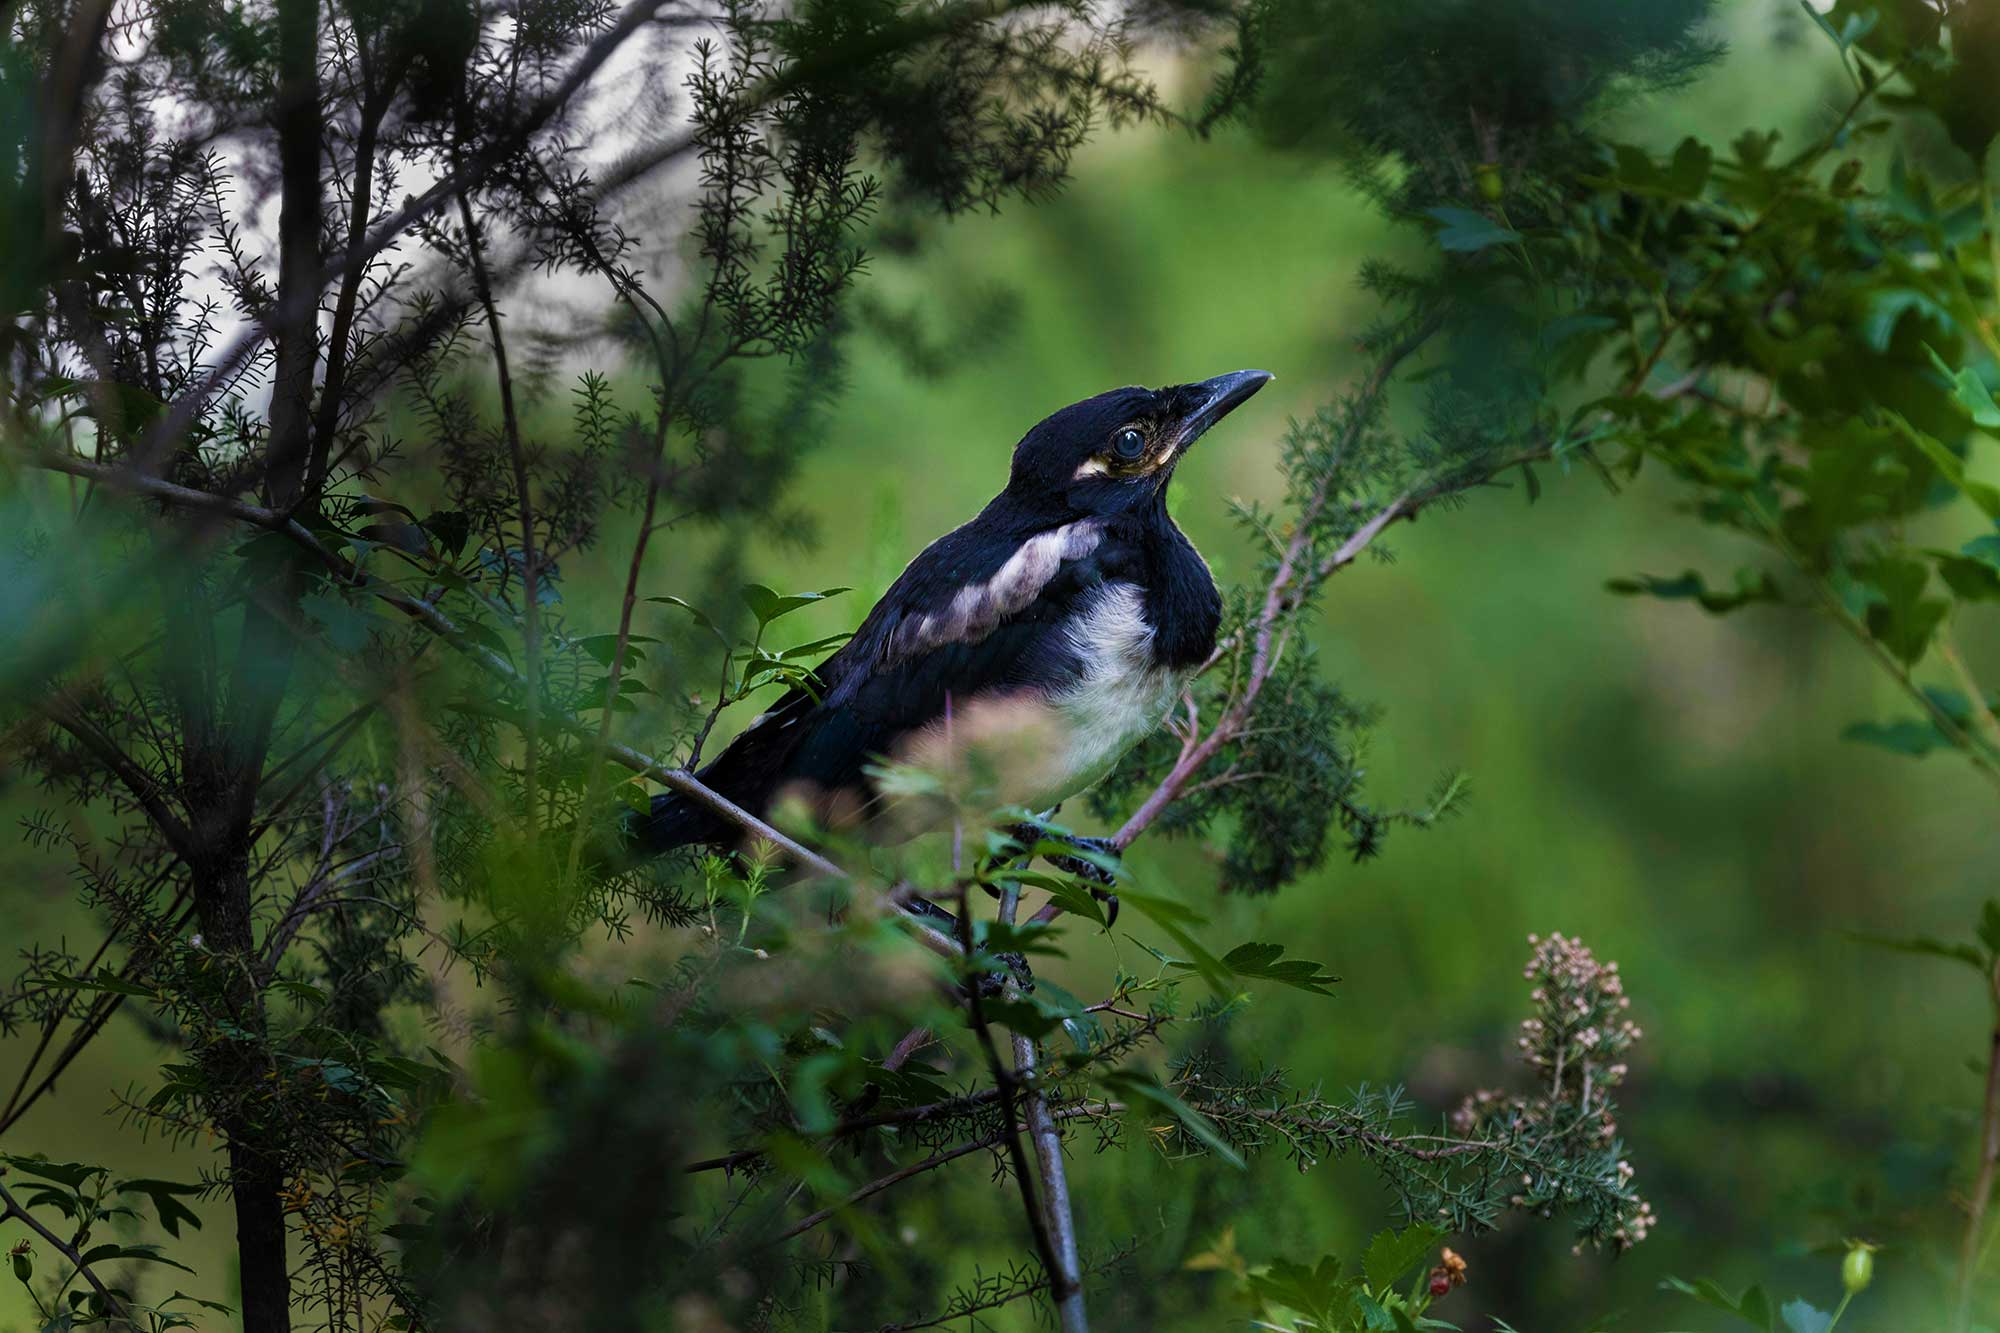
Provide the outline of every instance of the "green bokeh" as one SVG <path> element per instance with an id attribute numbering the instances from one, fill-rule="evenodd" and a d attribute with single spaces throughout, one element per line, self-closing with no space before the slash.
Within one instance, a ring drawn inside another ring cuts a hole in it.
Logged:
<path id="1" fill-rule="evenodd" d="M 1718 1320 L 1656 1290 L 1665 1274 L 1765 1280 L 1827 1306 L 1838 1296 L 1837 1258 L 1805 1252 L 1841 1235 L 1818 1202 L 1872 1188 L 1890 1209 L 1911 1189 L 1929 1228 L 1948 1228 L 1952 1205 L 1925 1173 L 1936 1148 L 1968 1161 L 1984 1001 L 1955 970 L 1862 948 L 1846 932 L 1960 933 L 1996 885 L 2000 838 L 1986 794 L 1950 759 L 1911 761 L 1837 740 L 1848 721 L 1895 715 L 1895 701 L 1852 644 L 1800 614 L 1748 612 L 1718 621 L 1681 604 L 1611 598 L 1607 576 L 1731 569 L 1747 555 L 1673 514 L 1671 487 L 1650 476 L 1615 499 L 1591 475 L 1547 476 L 1541 501 L 1501 488 L 1391 534 L 1395 562 L 1357 565 L 1329 589 L 1317 644 L 1332 676 L 1387 711 L 1369 762 L 1377 799 L 1416 802 L 1440 770 L 1462 767 L 1474 781 L 1470 809 L 1432 833 L 1398 833 L 1377 863 L 1335 864 L 1273 899 L 1219 900 L 1199 849 L 1143 842 L 1131 860 L 1137 878 L 1214 909 L 1218 940 L 1274 939 L 1344 978 L 1333 1002 L 1279 990 L 1261 994 L 1236 1029 L 1237 1047 L 1331 1089 L 1398 1080 L 1434 1112 L 1476 1087 L 1506 1082 L 1529 931 L 1571 931 L 1622 964 L 1645 1035 L 1626 1096 L 1623 1128 L 1660 1228 L 1629 1257 L 1572 1256 L 1563 1226 L 1522 1224 L 1463 1245 L 1473 1282 L 1436 1311 L 1475 1330 L 1497 1315 L 1527 1333 L 1619 1326 L 1709 1328 Z M 802 638 L 844 627 L 925 541 L 970 515 L 1002 482 L 1010 443 L 1048 409 L 1119 383 L 1182 381 L 1254 365 L 1279 376 L 1182 468 L 1176 512 L 1225 582 L 1250 569 L 1223 499 L 1275 496 L 1277 440 L 1287 413 L 1304 414 L 1338 390 L 1372 310 L 1353 280 L 1361 261 L 1411 243 L 1368 212 L 1334 172 L 1227 135 L 1205 144 L 1149 132 L 1100 143 L 1079 162 L 1075 187 L 1051 205 L 954 223 L 914 258 L 877 256 L 866 289 L 946 326 L 994 287 L 1018 296 L 1017 314 L 946 379 L 916 377 L 880 343 L 861 340 L 838 417 L 794 491 L 820 525 L 816 547 L 750 552 L 751 576 L 782 588 L 854 583 L 853 596 L 796 617 Z M 1133 1274 L 1106 1279 L 1096 1309 L 1103 1328 L 1219 1328 L 1232 1318 L 1216 1275 L 1161 1276 L 1229 1224 L 1252 1259 L 1357 1253 L 1389 1203 L 1360 1166 L 1175 1164 L 1141 1151 L 1095 1157 L 1079 1142 L 1073 1165 L 1083 1229 L 1105 1246 L 1140 1237 Z M 1832 86 L 1819 48 L 1772 44 L 1776 7 L 1733 10 L 1734 55 L 1693 90 L 1625 112 L 1637 137 L 1809 121 Z M 74 1068 L 6 1145 L 192 1179 L 206 1159 L 139 1143 L 104 1112 L 108 1092 L 149 1080 L 156 1051 L 124 1021 Z M 1018 1216 L 973 1160 L 913 1215 L 909 1244 L 945 1250 L 963 1275 L 1014 1245 Z M 40 860 L 8 848 L 0 941 L 82 932 L 63 879 Z M 1938 1278 L 1909 1249 L 1884 1253 L 1860 1329 L 1916 1328 Z M 612 544 L 566 570 L 573 621 L 613 618 Z M 212 1203 L 194 1267 L 221 1282 L 230 1220 Z M 666 548 L 648 577 L 651 592 L 680 591 L 701 565 Z M 1101 975 L 1119 941 L 1078 945 L 1054 979 Z M 1970 625 L 1972 651 L 2000 652 L 1992 625 Z M 0 1292 L 0 1328 L 20 1323 L 12 1291 Z M 1 1075 L 23 1052 L 0 1043 Z"/>

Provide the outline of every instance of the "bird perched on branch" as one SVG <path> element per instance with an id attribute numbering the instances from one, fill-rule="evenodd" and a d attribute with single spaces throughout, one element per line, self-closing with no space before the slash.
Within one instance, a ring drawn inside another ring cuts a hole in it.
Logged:
<path id="1" fill-rule="evenodd" d="M 834 823 L 881 819 L 887 806 L 872 774 L 883 759 L 950 765 L 971 748 L 984 747 L 994 803 L 1045 811 L 1104 777 L 1129 748 L 1159 727 L 1216 642 L 1221 602 L 1206 563 L 1167 513 L 1166 488 L 1190 445 L 1273 378 L 1262 370 L 1244 370 L 1164 389 L 1120 388 L 1070 405 L 1037 424 L 1015 447 L 1008 484 L 976 517 L 923 550 L 873 608 L 851 640 L 817 669 L 819 690 L 793 689 L 697 774 L 704 784 L 760 817 L 782 795 L 797 792 Z M 734 842 L 742 829 L 684 796 L 658 795 L 636 838 L 651 850 Z"/>

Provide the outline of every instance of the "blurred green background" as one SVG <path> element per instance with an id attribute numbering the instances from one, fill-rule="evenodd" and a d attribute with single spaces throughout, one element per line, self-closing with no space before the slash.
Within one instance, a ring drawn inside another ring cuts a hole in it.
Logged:
<path id="1" fill-rule="evenodd" d="M 1710 1275 L 1733 1287 L 1765 1277 L 1824 1306 L 1837 1297 L 1837 1257 L 1812 1252 L 1878 1220 L 1945 1229 L 1952 1219 L 1940 1172 L 1969 1158 L 1986 1003 L 1959 970 L 1864 948 L 1850 932 L 1959 934 L 2000 888 L 2000 835 L 1965 773 L 1947 759 L 1912 761 L 1838 740 L 1846 723 L 1899 711 L 1856 647 L 1799 614 L 1754 612 L 1719 621 L 1680 603 L 1615 599 L 1602 586 L 1617 574 L 1733 569 L 1743 555 L 1675 514 L 1663 479 L 1647 477 L 1616 498 L 1590 475 L 1548 476 L 1540 501 L 1500 488 L 1392 533 L 1393 563 L 1364 562 L 1337 579 L 1317 639 L 1330 676 L 1386 711 L 1369 760 L 1375 799 L 1413 804 L 1442 769 L 1464 768 L 1475 793 L 1466 813 L 1430 833 L 1397 833 L 1378 862 L 1329 866 L 1275 899 L 1217 899 L 1205 857 L 1185 846 L 1142 840 L 1130 864 L 1139 880 L 1214 911 L 1219 939 L 1274 939 L 1342 976 L 1338 1000 L 1264 992 L 1237 1026 L 1241 1046 L 1331 1089 L 1400 1080 L 1430 1112 L 1508 1079 L 1529 931 L 1571 931 L 1622 965 L 1645 1035 L 1625 1097 L 1623 1130 L 1660 1227 L 1625 1259 L 1573 1254 L 1563 1225 L 1519 1223 L 1462 1244 L 1472 1281 L 1435 1311 L 1469 1329 L 1713 1328 L 1721 1318 L 1657 1290 L 1664 1275 Z M 1273 495 L 1283 422 L 1338 393 L 1372 309 L 1354 281 L 1360 263 L 1408 244 L 1329 167 L 1273 154 L 1234 132 L 1203 144 L 1147 130 L 1099 141 L 1056 202 L 951 226 L 912 254 L 878 253 L 865 291 L 894 306 L 922 303 L 938 337 L 977 339 L 950 378 L 924 378 L 882 340 L 860 339 L 832 437 L 815 452 L 793 495 L 818 523 L 812 546 L 750 552 L 749 575 L 787 589 L 850 582 L 857 592 L 799 619 L 814 634 L 846 627 L 926 541 L 971 515 L 1003 482 L 1010 444 L 1047 410 L 1120 382 L 1172 383 L 1254 365 L 1278 382 L 1208 439 L 1181 472 L 1175 510 L 1225 583 L 1253 572 L 1224 500 Z M 1108 1245 L 1138 1237 L 1143 1274 L 1170 1272 L 1229 1223 L 1251 1261 L 1358 1252 L 1389 1204 L 1362 1165 L 1172 1165 L 1141 1151 L 1091 1157 L 1084 1143 L 1073 1166 L 1083 1230 Z M 1683 134 L 1760 122 L 1798 132 L 1841 95 L 1830 52 L 1799 40 L 1799 11 L 1760 1 L 1726 9 L 1730 57 L 1689 89 L 1620 111 L 1628 136 L 1669 145 Z M 120 1019 L 6 1145 L 191 1179 L 203 1161 L 138 1143 L 100 1115 L 108 1092 L 149 1078 L 157 1055 L 138 1026 Z M 1108 1329 L 1243 1327 L 1214 1273 L 1107 1280 L 1093 1312 Z M 87 930 L 53 871 L 9 846 L 0 935 L 10 945 Z M 901 1240 L 1011 1234 L 1019 1219 L 973 1158 Z M 1943 1275 L 1892 1249 L 1857 1328 L 1917 1328 Z M 616 589 L 607 564 L 566 568 L 571 620 L 611 623 Z M 657 546 L 651 591 L 681 591 L 699 579 L 699 551 Z M 1048 974 L 1097 969 L 1119 941 L 1082 943 Z M 2000 651 L 1991 626 L 1966 626 L 1974 652 Z M 1012 317 L 986 328 L 995 290 L 1014 298 Z M 33 803 L 30 791 L 3 793 L 9 819 Z M 208 1206 L 209 1238 L 228 1232 L 226 1209 Z M 0 1303 L 0 1327 L 24 1326 L 24 1312 Z M 0 1042 L 0 1075 L 24 1052 Z"/>

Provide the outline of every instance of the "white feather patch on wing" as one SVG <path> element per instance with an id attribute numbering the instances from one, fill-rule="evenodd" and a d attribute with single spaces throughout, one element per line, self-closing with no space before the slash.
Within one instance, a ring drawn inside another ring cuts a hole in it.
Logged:
<path id="1" fill-rule="evenodd" d="M 1090 555 L 1102 538 L 1098 520 L 1084 519 L 1030 537 L 989 579 L 960 588 L 945 609 L 903 622 L 891 637 L 884 659 L 895 660 L 916 655 L 951 642 L 979 642 L 1004 620 L 1026 608 L 1038 596 L 1064 562 Z"/>
<path id="2" fill-rule="evenodd" d="M 956 701 L 950 721 L 937 720 L 906 739 L 897 758 L 928 773 L 934 799 L 899 802 L 894 816 L 909 834 L 944 825 L 954 809 L 991 809 L 1007 806 L 1047 809 L 1104 778 L 1129 749 L 1161 726 L 1192 673 L 1155 665 L 1152 630 L 1144 615 L 1144 598 L 1137 585 L 1121 582 L 1100 587 L 1061 630 L 1085 667 L 1077 681 L 1053 696 L 1027 686 Z"/>

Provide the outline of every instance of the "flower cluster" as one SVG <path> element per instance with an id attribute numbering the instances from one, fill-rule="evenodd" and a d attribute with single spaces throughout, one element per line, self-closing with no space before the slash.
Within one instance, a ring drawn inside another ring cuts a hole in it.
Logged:
<path id="1" fill-rule="evenodd" d="M 1620 1149 L 1613 1092 L 1628 1074 L 1627 1054 L 1644 1032 L 1626 1016 L 1630 1005 L 1616 961 L 1599 961 L 1581 941 L 1556 933 L 1527 937 L 1533 951 L 1522 976 L 1533 984 L 1534 1015 L 1523 1022 L 1515 1044 L 1523 1060 L 1538 1073 L 1542 1086 L 1532 1098 L 1482 1088 L 1466 1098 L 1451 1116 L 1452 1129 L 1461 1136 L 1494 1135 L 1550 1146 L 1600 1162 L 1603 1187 L 1621 1201 L 1614 1221 L 1601 1232 L 1620 1251 L 1645 1239 L 1656 1219 L 1651 1206 L 1630 1187 L 1635 1171 Z M 1562 1199 L 1566 1188 L 1542 1173 L 1527 1169 L 1519 1177 L 1520 1191 L 1509 1201 L 1517 1207 L 1545 1209 Z"/>
<path id="2" fill-rule="evenodd" d="M 1538 1014 L 1523 1021 L 1517 1045 L 1527 1063 L 1541 1071 L 1551 1086 L 1553 1101 L 1570 1104 L 1598 1121 L 1598 1139 L 1608 1143 L 1616 1133 L 1608 1091 L 1622 1083 L 1629 1069 L 1623 1057 L 1644 1033 L 1624 1015 L 1630 1007 L 1616 961 L 1598 962 L 1588 947 L 1557 932 L 1546 937 L 1528 936 L 1534 951 L 1522 975 L 1536 985 L 1531 994 Z"/>

